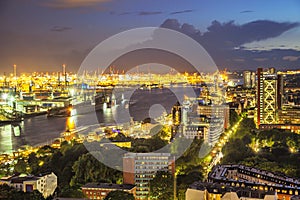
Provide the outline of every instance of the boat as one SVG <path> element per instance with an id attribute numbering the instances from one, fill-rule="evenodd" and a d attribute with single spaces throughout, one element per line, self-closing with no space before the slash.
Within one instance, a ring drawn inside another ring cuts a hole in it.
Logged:
<path id="1" fill-rule="evenodd" d="M 47 113 L 47 117 L 68 117 L 72 116 L 72 110 L 73 110 L 72 106 L 67 106 L 69 107 L 56 107 L 48 109 Z"/>

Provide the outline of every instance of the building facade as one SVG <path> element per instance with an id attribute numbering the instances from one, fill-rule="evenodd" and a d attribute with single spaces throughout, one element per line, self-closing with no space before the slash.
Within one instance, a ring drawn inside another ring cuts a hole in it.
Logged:
<path id="1" fill-rule="evenodd" d="M 252 88 L 252 72 L 250 71 L 244 71 L 243 74 L 243 79 L 244 83 L 243 84 L 244 88 Z"/>
<path id="2" fill-rule="evenodd" d="M 15 188 L 20 191 L 27 192 L 31 192 L 35 190 L 37 190 L 41 193 L 42 193 L 45 198 L 50 196 L 54 194 L 55 190 L 57 187 L 57 177 L 53 172 L 51 173 L 47 173 L 36 176 L 30 175 L 23 175 L 7 177 L 4 177 L 0 179 L 0 184 L 6 184 Z"/>
<path id="3" fill-rule="evenodd" d="M 278 199 L 286 200 L 290 199 L 294 195 L 299 195 L 300 189 L 300 180 L 292 177 L 290 177 L 272 172 L 258 169 L 257 168 L 249 167 L 241 165 L 218 165 L 213 168 L 213 170 L 209 173 L 208 180 L 211 183 L 228 185 L 233 187 L 244 188 L 248 188 L 256 190 L 260 190 L 272 192 L 276 191 Z"/>
<path id="4" fill-rule="evenodd" d="M 186 194 L 186 200 L 276 200 L 277 196 L 275 191 L 270 191 L 258 190 L 242 187 L 235 187 L 229 186 L 225 184 L 217 184 L 209 183 L 195 182 L 187 189 Z"/>
<path id="5" fill-rule="evenodd" d="M 261 124 L 274 124 L 278 123 L 278 115 L 277 111 L 281 106 L 281 96 L 283 92 L 282 82 L 282 78 L 279 77 L 274 71 L 275 70 L 268 70 L 260 68 L 258 68 L 257 71 L 257 122 L 258 126 Z"/>
<path id="6" fill-rule="evenodd" d="M 135 185 L 127 184 L 120 184 L 102 183 L 88 183 L 81 187 L 82 189 L 83 194 L 89 199 L 93 200 L 96 199 L 103 200 L 110 192 L 115 191 L 122 191 L 130 193 L 134 195 L 135 198 L 136 188 L 136 186 Z"/>
<path id="7" fill-rule="evenodd" d="M 149 199 L 149 188 L 150 190 L 149 182 L 154 178 L 157 171 L 166 171 L 174 175 L 175 173 L 175 157 L 168 153 L 126 153 L 123 158 L 123 184 L 129 184 L 136 185 L 136 199 Z"/>
<path id="8" fill-rule="evenodd" d="M 172 116 L 173 120 L 172 133 L 174 138 L 175 134 L 179 134 L 189 139 L 200 138 L 204 139 L 205 142 L 212 146 L 217 143 L 220 136 L 230 125 L 229 120 L 229 114 L 230 112 L 229 105 L 203 105 L 199 104 L 197 99 L 186 99 L 182 106 L 177 103 L 173 108 Z"/>

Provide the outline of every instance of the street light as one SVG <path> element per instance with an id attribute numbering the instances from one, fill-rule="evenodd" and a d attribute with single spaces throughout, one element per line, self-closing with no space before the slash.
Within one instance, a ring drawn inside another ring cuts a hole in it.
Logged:
<path id="1" fill-rule="evenodd" d="M 10 98 L 11 103 L 12 102 L 16 100 L 15 99 L 12 95 Z"/>
<path id="2" fill-rule="evenodd" d="M 2 96 L 3 101 L 4 99 L 5 105 L 7 104 L 8 94 L 7 93 L 3 93 Z"/>
<path id="3" fill-rule="evenodd" d="M 70 89 L 70 95 L 73 97 L 75 94 L 75 89 Z"/>
<path id="4" fill-rule="evenodd" d="M 2 93 L 2 98 L 3 100 L 7 100 L 8 96 L 7 92 L 6 94 L 5 92 L 3 95 Z"/>

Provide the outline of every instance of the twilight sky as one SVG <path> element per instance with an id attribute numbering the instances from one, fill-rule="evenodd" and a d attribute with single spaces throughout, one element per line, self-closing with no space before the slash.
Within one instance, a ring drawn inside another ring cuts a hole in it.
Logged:
<path id="1" fill-rule="evenodd" d="M 61 70 L 61 66 L 64 62 L 70 70 L 76 72 L 85 57 L 98 43 L 111 36 L 125 30 L 140 27 L 152 26 L 169 28 L 187 34 L 201 44 L 208 52 L 220 68 L 237 69 L 255 69 L 260 66 L 271 67 L 276 67 L 284 69 L 293 68 L 300 68 L 300 1 L 296 0 L 263 0 L 238 0 L 185 0 L 62 0 L 0 0 L 0 74 L 12 72 L 13 64 L 17 64 L 18 70 L 23 72 L 40 71 L 56 71 Z"/>

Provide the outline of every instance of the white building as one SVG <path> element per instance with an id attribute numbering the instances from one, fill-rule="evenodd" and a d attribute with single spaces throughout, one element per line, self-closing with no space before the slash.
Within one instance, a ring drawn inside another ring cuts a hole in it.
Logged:
<path id="1" fill-rule="evenodd" d="M 25 192 L 31 192 L 35 190 L 37 190 L 41 193 L 42 193 L 45 198 L 51 196 L 49 195 L 53 195 L 55 190 L 57 186 L 57 176 L 52 172 L 50 173 L 41 174 L 37 176 L 30 175 L 26 175 L 22 174 L 17 176 L 4 177 L 0 179 L 0 184 L 6 184 L 15 188 L 18 190 Z"/>

